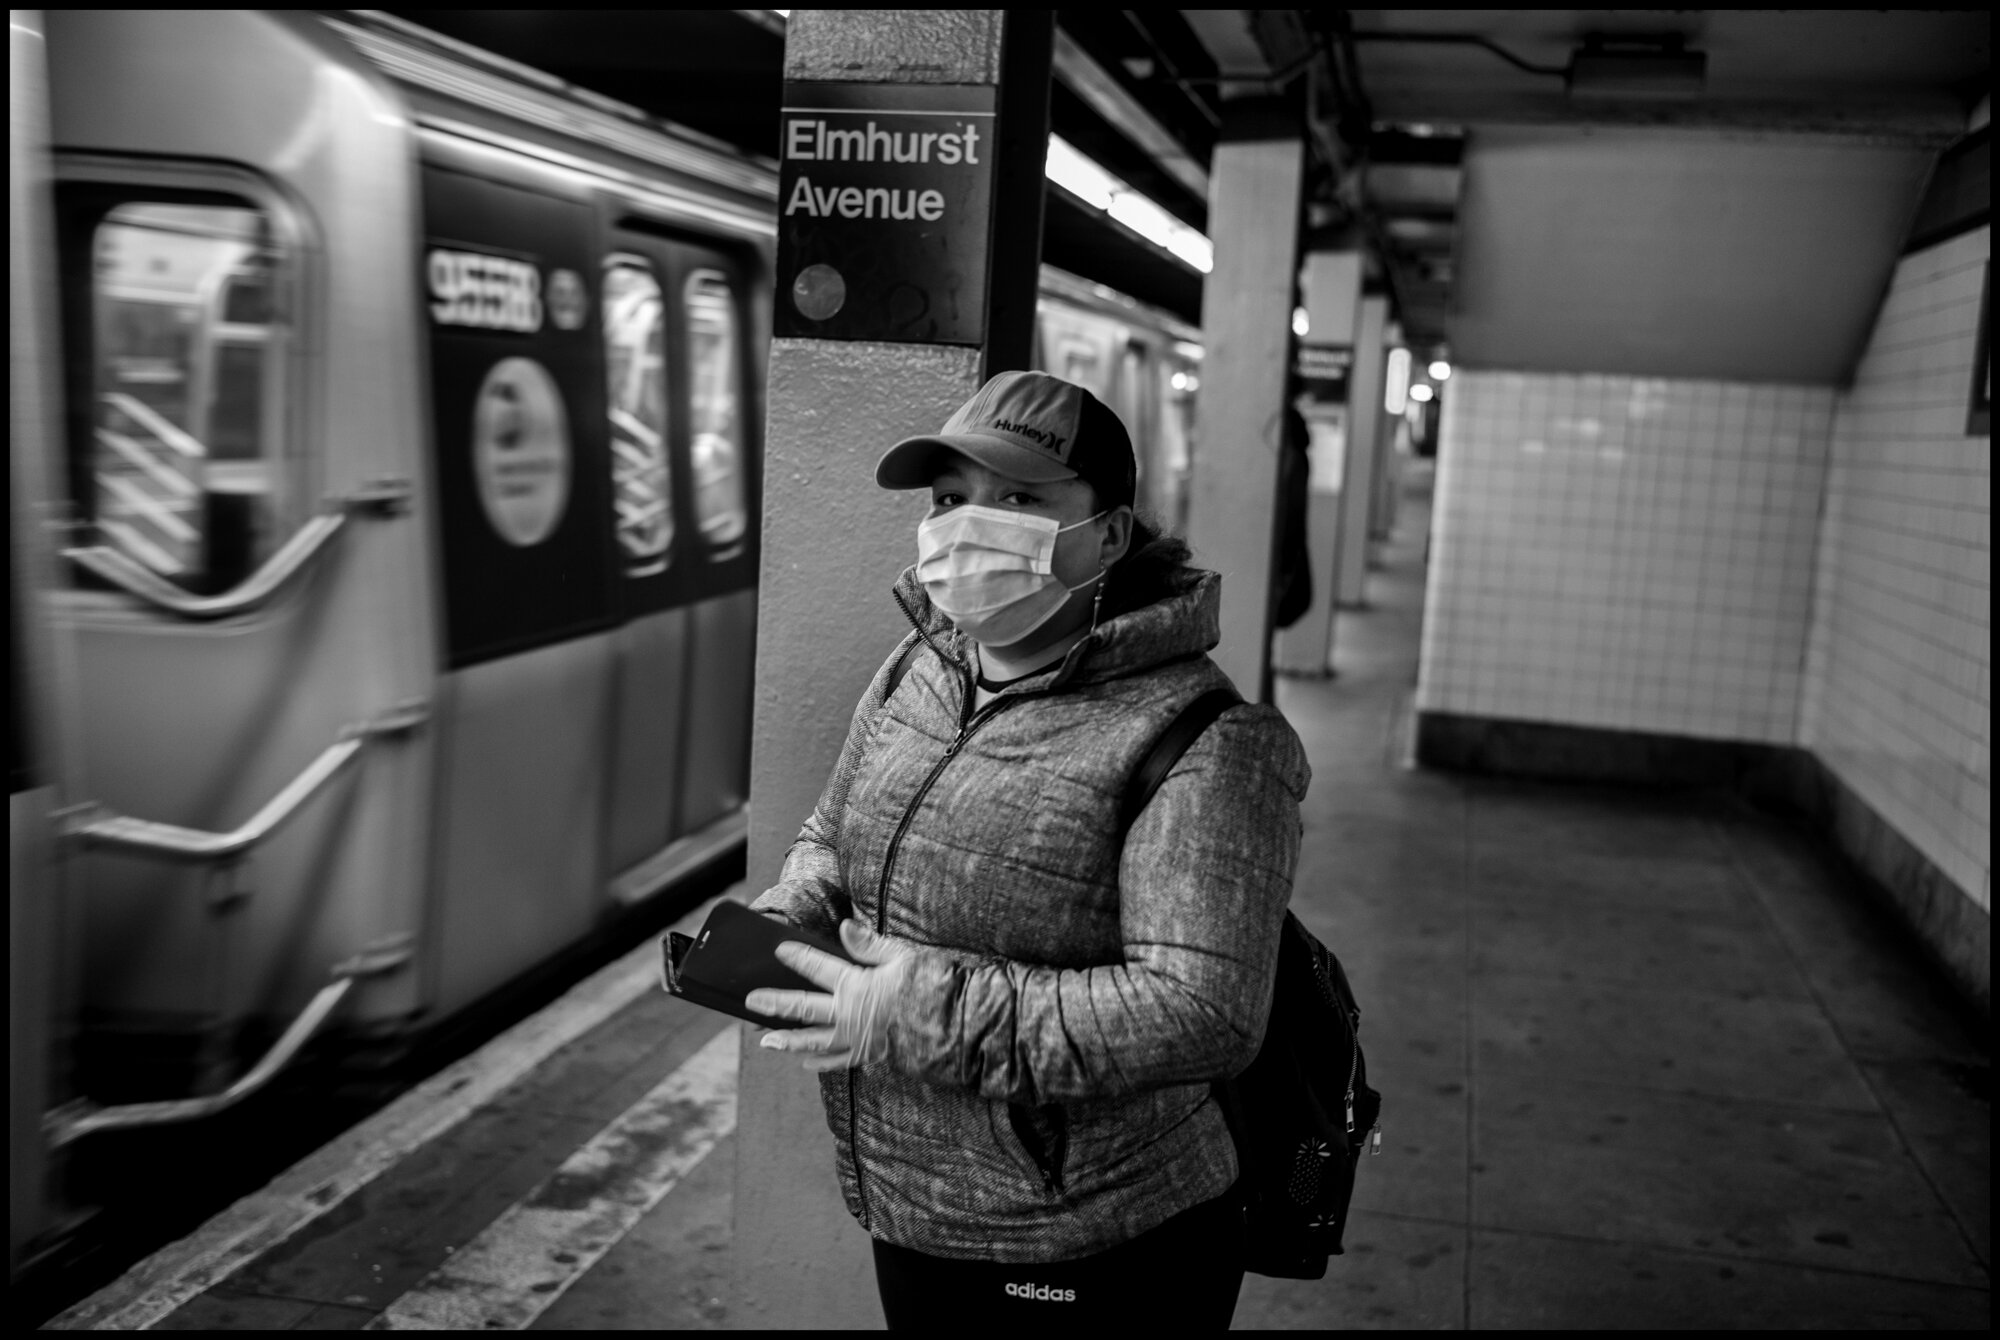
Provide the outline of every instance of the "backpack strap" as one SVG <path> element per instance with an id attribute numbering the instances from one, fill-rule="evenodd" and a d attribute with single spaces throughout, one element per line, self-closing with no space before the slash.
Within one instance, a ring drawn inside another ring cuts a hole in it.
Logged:
<path id="1" fill-rule="evenodd" d="M 1242 701 L 1232 689 L 1222 688 L 1206 692 L 1187 705 L 1158 737 L 1134 773 L 1121 802 L 1119 817 L 1119 832 L 1122 838 L 1143 811 L 1182 755 L 1209 726 L 1227 710 Z"/>
<path id="2" fill-rule="evenodd" d="M 1156 740 L 1135 771 L 1120 802 L 1119 833 L 1121 842 L 1185 751 L 1222 714 L 1242 701 L 1232 689 L 1219 688 L 1200 695 L 1183 709 Z M 1248 1128 L 1240 1091 L 1233 1078 L 1214 1081 L 1210 1089 L 1222 1112 L 1238 1156 L 1239 1176 L 1231 1191 L 1238 1204 L 1245 1204 L 1253 1183 L 1249 1173 L 1254 1152 L 1247 1140 Z"/>

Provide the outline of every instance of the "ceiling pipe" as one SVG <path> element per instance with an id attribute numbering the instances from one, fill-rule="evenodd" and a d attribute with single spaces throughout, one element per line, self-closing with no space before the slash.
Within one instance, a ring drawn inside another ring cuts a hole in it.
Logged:
<path id="1" fill-rule="evenodd" d="M 1471 45 L 1484 49 L 1519 69 L 1532 74 L 1567 78 L 1567 68 L 1538 65 L 1520 58 L 1486 37 L 1475 34 L 1448 34 L 1391 30 L 1349 31 L 1348 42 L 1374 41 L 1410 44 Z"/>
<path id="2" fill-rule="evenodd" d="M 1153 52 L 1157 67 L 1165 70 L 1171 82 L 1175 83 L 1184 98 L 1213 129 L 1220 130 L 1221 118 L 1215 109 L 1203 98 L 1190 91 L 1192 85 L 1181 77 L 1181 72 L 1138 11 L 1128 9 L 1122 12 L 1128 23 Z"/>
<path id="3" fill-rule="evenodd" d="M 1686 49 L 1686 35 L 1675 32 L 1644 34 L 1585 33 L 1564 67 L 1532 63 L 1480 34 L 1414 32 L 1397 30 L 1351 32 L 1348 41 L 1474 46 L 1529 74 L 1562 79 L 1571 98 L 1684 98 L 1698 95 L 1705 87 L 1706 53 Z"/>

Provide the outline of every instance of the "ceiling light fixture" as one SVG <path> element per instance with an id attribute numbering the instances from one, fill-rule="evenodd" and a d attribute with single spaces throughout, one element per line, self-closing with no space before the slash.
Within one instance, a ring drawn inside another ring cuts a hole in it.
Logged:
<path id="1" fill-rule="evenodd" d="M 1148 197 L 1134 190 L 1057 135 L 1049 136 L 1045 176 L 1087 204 L 1103 212 L 1134 233 L 1166 251 L 1196 271 L 1206 275 L 1213 267 L 1213 246 L 1207 237 L 1180 221 Z"/>

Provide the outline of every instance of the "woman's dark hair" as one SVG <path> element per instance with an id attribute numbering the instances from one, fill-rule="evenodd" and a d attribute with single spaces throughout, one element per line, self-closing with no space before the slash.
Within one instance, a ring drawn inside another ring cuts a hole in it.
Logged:
<path id="1" fill-rule="evenodd" d="M 1183 539 L 1166 531 L 1154 518 L 1134 508 L 1132 540 L 1125 555 L 1112 566 L 1106 580 L 1100 618 L 1108 620 L 1180 593 L 1186 587 L 1182 575 L 1190 568 L 1191 550 Z"/>

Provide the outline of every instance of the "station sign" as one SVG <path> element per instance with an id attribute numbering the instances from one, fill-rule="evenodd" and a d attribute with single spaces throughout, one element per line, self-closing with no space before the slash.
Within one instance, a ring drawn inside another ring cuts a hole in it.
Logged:
<path id="1" fill-rule="evenodd" d="M 1297 349 L 1294 370 L 1303 391 L 1315 401 L 1324 404 L 1343 404 L 1347 402 L 1354 357 L 1353 347 L 1345 345 L 1301 345 Z"/>
<path id="2" fill-rule="evenodd" d="M 992 86 L 883 84 L 796 81 L 785 84 L 780 126 L 779 237 L 774 333 L 781 337 L 979 345 L 984 335 L 996 160 L 996 91 Z"/>

